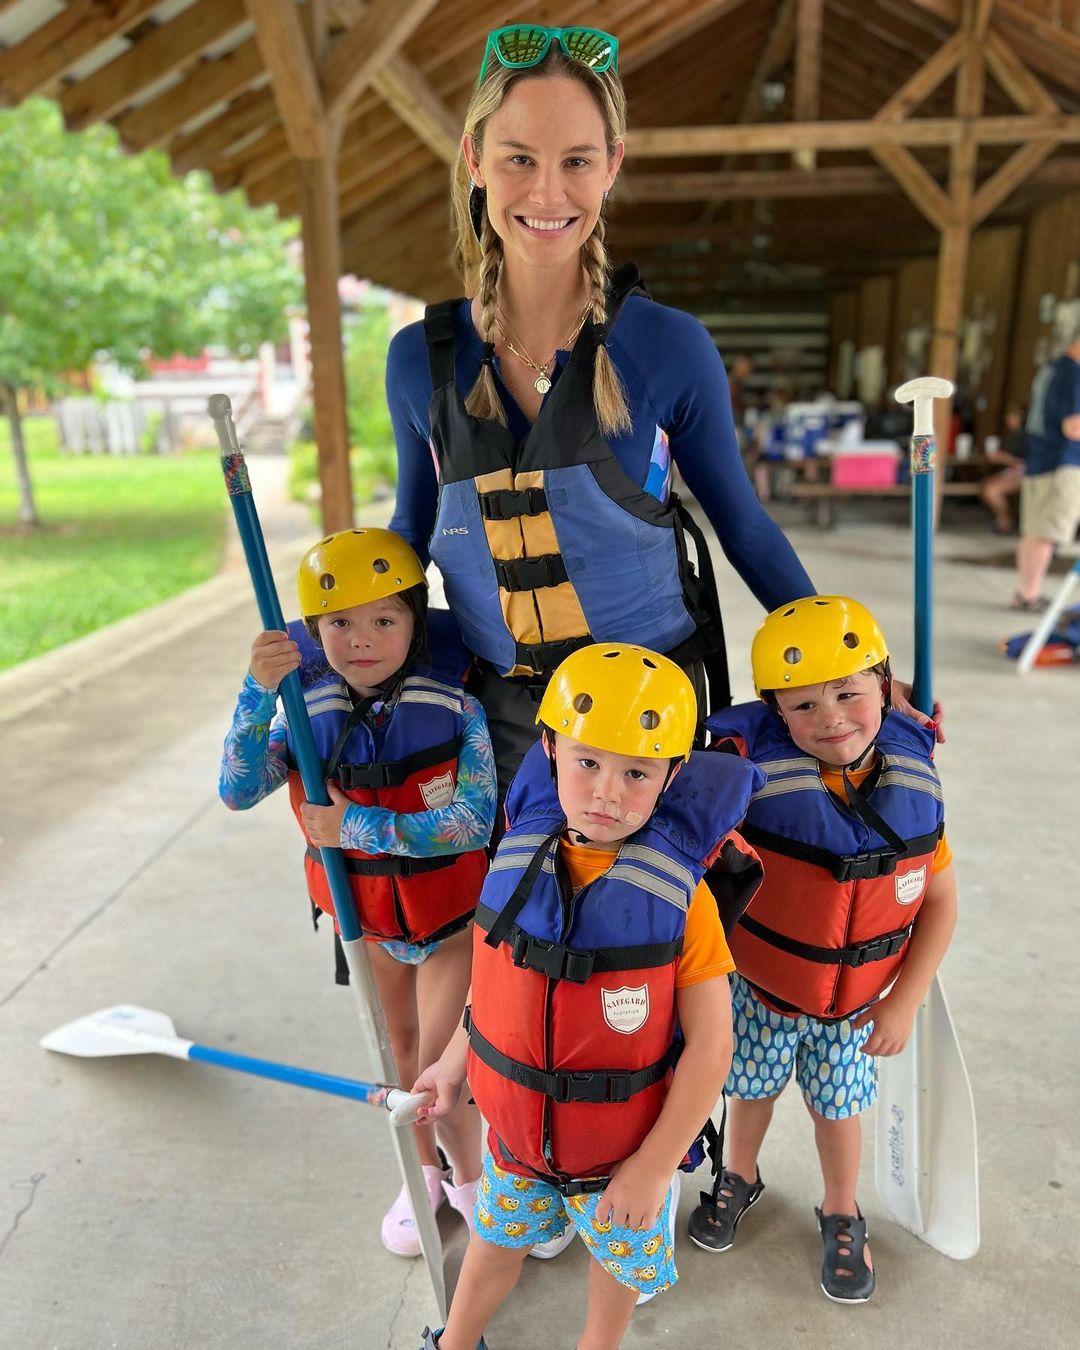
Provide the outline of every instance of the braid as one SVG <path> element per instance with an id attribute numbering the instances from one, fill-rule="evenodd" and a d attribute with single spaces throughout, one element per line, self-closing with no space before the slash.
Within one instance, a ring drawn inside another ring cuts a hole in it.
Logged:
<path id="1" fill-rule="evenodd" d="M 478 296 L 481 304 L 480 337 L 484 343 L 494 343 L 495 336 L 498 284 L 503 258 L 501 242 L 485 216 L 480 246 L 482 254 L 478 271 Z M 483 419 L 494 419 L 506 426 L 506 414 L 496 388 L 491 366 L 485 361 L 466 403 L 466 410 L 473 416 Z"/>
<path id="2" fill-rule="evenodd" d="M 594 405 L 598 421 L 605 435 L 612 435 L 631 430 L 632 422 L 623 387 L 605 346 L 603 343 L 596 349 L 593 388 Z M 611 268 L 605 244 L 606 226 L 601 214 L 592 233 L 582 247 L 582 261 L 590 286 L 591 317 L 596 324 L 605 324 L 607 317 L 607 289 Z"/>

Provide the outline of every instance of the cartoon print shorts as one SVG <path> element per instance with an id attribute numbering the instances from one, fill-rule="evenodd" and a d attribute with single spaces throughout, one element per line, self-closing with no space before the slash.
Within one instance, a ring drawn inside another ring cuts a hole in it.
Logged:
<path id="1" fill-rule="evenodd" d="M 759 1100 L 779 1095 L 794 1073 L 809 1108 L 825 1119 L 838 1120 L 859 1114 L 873 1104 L 877 1096 L 877 1060 L 860 1052 L 872 1032 L 872 1023 L 856 1030 L 850 1021 L 827 1023 L 805 1015 L 786 1017 L 767 1008 L 743 979 L 733 975 L 731 985 L 734 1028 L 734 1054 L 725 1092 L 742 1100 Z"/>
<path id="2" fill-rule="evenodd" d="M 475 1209 L 475 1230 L 482 1239 L 496 1246 L 515 1248 L 526 1247 L 561 1236 L 571 1222 L 594 1258 L 621 1284 L 640 1293 L 659 1293 L 671 1287 L 678 1279 L 674 1260 L 672 1194 L 670 1187 L 654 1226 L 639 1230 L 598 1223 L 594 1217 L 600 1194 L 565 1197 L 545 1181 L 517 1176 L 500 1168 L 488 1152 L 485 1156 Z"/>

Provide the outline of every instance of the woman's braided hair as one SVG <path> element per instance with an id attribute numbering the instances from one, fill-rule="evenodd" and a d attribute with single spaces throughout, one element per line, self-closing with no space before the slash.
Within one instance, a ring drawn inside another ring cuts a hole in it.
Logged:
<path id="1" fill-rule="evenodd" d="M 620 79 L 614 70 L 596 74 L 577 61 L 568 59 L 554 43 L 546 58 L 538 66 L 515 72 L 495 63 L 474 95 L 466 112 L 464 130 L 471 138 L 478 154 L 482 151 L 485 124 L 501 103 L 516 80 L 558 74 L 579 80 L 595 100 L 603 121 L 609 155 L 613 153 L 626 131 L 626 102 Z M 495 343 L 499 279 L 503 260 L 502 242 L 485 213 L 480 241 L 475 237 L 469 212 L 470 174 L 463 153 L 459 153 L 452 177 L 452 204 L 456 236 L 454 260 L 469 293 L 477 295 L 480 303 L 480 338 L 486 343 Z M 593 399 L 599 425 L 606 436 L 628 431 L 632 425 L 624 389 L 603 343 L 597 349 L 594 368 Z M 607 317 L 607 289 L 611 268 L 605 244 L 606 227 L 602 214 L 582 248 L 581 262 L 589 280 L 592 321 L 603 326 Z M 472 416 L 506 422 L 506 415 L 498 394 L 490 362 L 485 361 L 465 405 Z"/>

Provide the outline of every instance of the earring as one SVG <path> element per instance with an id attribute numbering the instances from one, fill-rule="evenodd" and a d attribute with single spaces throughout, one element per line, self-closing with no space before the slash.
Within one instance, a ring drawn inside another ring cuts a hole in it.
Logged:
<path id="1" fill-rule="evenodd" d="M 469 196 L 469 214 L 473 230 L 477 240 L 481 241 L 486 211 L 486 191 L 472 180 L 472 185 Z"/>

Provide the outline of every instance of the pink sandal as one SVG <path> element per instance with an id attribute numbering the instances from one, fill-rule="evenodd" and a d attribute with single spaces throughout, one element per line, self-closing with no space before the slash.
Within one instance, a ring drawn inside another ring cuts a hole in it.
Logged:
<path id="1" fill-rule="evenodd" d="M 384 1217 L 381 1226 L 381 1239 L 384 1246 L 391 1253 L 407 1257 L 421 1256 L 421 1245 L 407 1191 L 404 1185 L 393 1204 Z M 443 1187 L 446 1174 L 440 1166 L 423 1165 L 423 1172 L 433 1212 L 437 1212 L 445 1197 Z"/>

